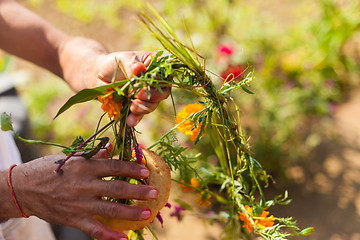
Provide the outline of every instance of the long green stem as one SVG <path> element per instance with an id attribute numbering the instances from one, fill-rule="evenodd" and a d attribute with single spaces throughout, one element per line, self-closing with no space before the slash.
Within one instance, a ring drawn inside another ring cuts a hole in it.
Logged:
<path id="1" fill-rule="evenodd" d="M 95 137 L 96 137 L 96 135 L 100 133 L 107 128 L 116 121 L 114 120 L 112 120 L 102 128 L 96 132 L 86 140 L 79 145 L 75 150 L 79 150 L 81 149 Z M 59 173 L 60 170 L 67 160 L 68 160 L 77 152 L 71 152 L 66 158 L 61 161 L 55 171 L 57 173 Z"/>
<path id="2" fill-rule="evenodd" d="M 63 145 L 55 143 L 50 142 L 46 142 L 39 140 L 31 140 L 22 138 L 19 134 L 14 131 L 13 131 L 15 135 L 15 137 L 25 143 L 30 144 L 39 144 L 53 146 L 62 148 L 66 149 L 67 147 Z"/>

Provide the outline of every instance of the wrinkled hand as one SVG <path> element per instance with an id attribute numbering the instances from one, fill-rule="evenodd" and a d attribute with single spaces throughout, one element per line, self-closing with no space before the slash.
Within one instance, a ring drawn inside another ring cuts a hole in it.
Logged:
<path id="1" fill-rule="evenodd" d="M 94 215 L 99 215 L 112 218 L 131 220 L 141 220 L 148 219 L 151 214 L 150 210 L 145 207 L 138 207 L 109 202 L 101 198 L 105 196 L 122 199 L 133 199 L 148 200 L 157 198 L 158 191 L 153 187 L 146 185 L 135 185 L 120 180 L 112 181 L 108 181 L 102 180 L 103 177 L 112 176 L 121 176 L 139 179 L 148 177 L 149 173 L 147 168 L 139 164 L 117 160 L 106 159 L 107 151 L 102 150 L 90 160 L 79 157 L 72 157 L 63 167 L 63 175 L 54 172 L 55 162 L 64 158 L 65 154 L 50 155 L 27 163 L 14 168 L 12 174 L 13 184 L 19 204 L 26 215 L 34 215 L 47 221 L 53 223 L 68 226 L 79 229 L 94 238 L 101 240 L 127 238 L 126 234 L 112 230 L 94 219 Z"/>
<path id="2" fill-rule="evenodd" d="M 96 84 L 98 85 L 103 85 L 111 82 L 117 67 L 118 61 L 120 61 L 124 68 L 128 78 L 132 78 L 134 75 L 139 76 L 141 73 L 146 72 L 146 67 L 150 64 L 152 52 L 117 52 L 106 55 L 101 59 L 100 68 Z M 161 101 L 165 99 L 169 96 L 170 92 L 170 87 L 162 87 L 163 92 L 161 94 L 156 88 L 151 88 L 150 93 L 149 99 L 146 92 L 146 88 L 143 88 L 136 97 L 136 98 L 132 103 L 130 107 L 131 112 L 127 120 L 127 124 L 132 127 L 136 125 L 140 121 L 144 115 L 149 113 L 155 110 Z M 125 79 L 124 73 L 122 71 L 118 71 L 116 78 L 117 81 Z"/>

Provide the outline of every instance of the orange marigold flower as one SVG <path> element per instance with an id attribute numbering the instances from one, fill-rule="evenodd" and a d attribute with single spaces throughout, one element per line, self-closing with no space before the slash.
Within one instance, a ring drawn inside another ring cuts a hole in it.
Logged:
<path id="1" fill-rule="evenodd" d="M 269 212 L 264 210 L 263 211 L 261 215 L 261 216 L 255 219 L 255 225 L 259 227 L 260 229 L 264 229 L 270 227 L 272 227 L 274 224 L 275 219 L 273 215 L 267 217 L 269 214 Z"/>
<path id="2" fill-rule="evenodd" d="M 243 227 L 247 229 L 251 233 L 253 229 L 253 226 L 246 213 L 242 212 L 238 211 L 240 212 L 238 212 L 240 216 L 239 215 L 240 220 L 244 222 L 244 223 Z M 245 207 L 246 211 L 250 213 L 251 215 L 252 213 L 252 208 L 247 205 L 245 205 Z"/>
<path id="3" fill-rule="evenodd" d="M 267 217 L 269 214 L 269 212 L 264 210 L 263 211 L 260 216 L 253 216 L 253 213 L 252 208 L 247 205 L 245 205 L 245 209 L 249 214 L 250 212 L 250 218 L 253 218 L 254 222 L 255 225 L 261 229 L 266 229 L 264 228 L 272 227 L 274 224 L 275 219 L 273 215 L 269 216 L 271 217 Z M 253 225 L 250 220 L 247 214 L 243 212 L 239 211 L 239 215 L 240 220 L 244 222 L 244 223 L 243 227 L 247 229 L 250 233 L 253 231 Z"/>
<path id="4" fill-rule="evenodd" d="M 198 103 L 193 103 L 195 104 L 190 104 L 184 107 L 178 114 L 175 120 L 176 124 L 178 124 L 184 121 L 182 124 L 177 127 L 178 130 L 183 133 L 187 135 L 189 135 L 191 140 L 194 141 L 197 137 L 201 128 L 201 123 L 199 124 L 197 128 L 194 129 L 194 125 L 193 121 L 189 120 L 184 120 L 185 119 L 191 115 L 191 114 L 196 113 L 204 109 L 204 106 Z"/>
<path id="5" fill-rule="evenodd" d="M 196 200 L 197 205 L 201 207 L 207 207 L 211 205 L 211 202 L 208 200 L 212 197 L 211 196 L 208 192 L 202 192 L 197 194 L 198 198 Z"/>
<path id="6" fill-rule="evenodd" d="M 194 188 L 198 188 L 200 185 L 197 179 L 193 177 L 192 179 L 191 177 L 190 184 L 193 188 L 190 187 L 183 184 L 179 184 L 179 186 L 183 192 L 191 192 L 195 190 Z M 185 181 L 183 180 L 180 181 L 183 183 L 185 183 Z"/>
<path id="7" fill-rule="evenodd" d="M 115 119 L 120 118 L 121 114 L 121 111 L 123 107 L 121 103 L 115 100 L 113 94 L 115 92 L 113 88 L 109 88 L 107 89 L 106 90 L 106 94 L 101 96 L 98 96 L 98 102 L 99 100 L 102 104 L 102 106 L 101 107 L 104 112 L 108 113 L 108 116 Z"/>

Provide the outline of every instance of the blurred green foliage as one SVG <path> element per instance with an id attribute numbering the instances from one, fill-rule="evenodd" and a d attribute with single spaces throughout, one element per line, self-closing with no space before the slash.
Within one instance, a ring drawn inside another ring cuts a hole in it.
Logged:
<path id="1" fill-rule="evenodd" d="M 346 1 L 324 0 L 315 2 L 311 1 L 300 1 L 296 3 L 282 2 L 271 4 L 260 1 L 228 1 L 224 0 L 206 1 L 180 1 L 164 0 L 159 5 L 170 24 L 182 32 L 183 39 L 187 40 L 184 28 L 185 23 L 197 50 L 206 60 L 207 67 L 219 75 L 231 66 L 241 65 L 249 71 L 254 70 L 255 80 L 252 84 L 252 90 L 255 94 L 250 96 L 242 94 L 234 97 L 242 108 L 243 123 L 247 128 L 247 134 L 251 139 L 256 157 L 263 163 L 268 171 L 281 174 L 283 169 L 306 158 L 312 150 L 322 142 L 336 137 L 331 129 L 332 117 L 338 105 L 346 99 L 350 90 L 359 84 L 359 68 L 357 58 L 347 54 L 359 48 L 354 43 L 360 24 L 358 1 Z M 218 50 L 221 45 L 231 46 L 231 52 L 224 63 L 220 58 Z M 145 38 L 145 43 L 151 46 L 150 40 Z M 183 101 L 183 95 L 178 98 Z"/>
<path id="2" fill-rule="evenodd" d="M 356 0 L 337 1 L 331 0 L 309 1 L 265 1 L 219 0 L 208 1 L 202 0 L 186 0 L 182 1 L 168 0 L 154 0 L 150 2 L 168 21 L 185 43 L 190 46 L 184 26 L 186 26 L 196 49 L 206 60 L 206 67 L 214 73 L 214 81 L 221 82 L 220 75 L 231 66 L 244 65 L 245 72 L 254 71 L 255 78 L 251 89 L 255 94 L 234 96 L 242 111 L 243 124 L 246 128 L 256 156 L 265 166 L 268 171 L 275 172 L 306 157 L 313 148 L 333 135 L 329 128 L 334 110 L 348 96 L 348 92 L 359 84 L 358 47 L 356 43 L 360 25 L 359 5 Z M 34 8 L 51 7 L 69 16 L 89 24 L 100 21 L 107 27 L 120 35 L 127 36 L 128 41 L 141 42 L 140 49 L 153 49 L 161 46 L 145 32 L 141 26 L 130 33 L 121 28 L 131 20 L 127 17 L 135 12 L 145 2 L 140 0 L 132 1 L 98 0 L 82 1 L 59 0 L 49 3 L 42 0 L 27 0 Z M 46 111 L 49 102 L 59 101 L 55 96 L 61 96 L 63 101 L 69 92 L 62 87 L 51 91 L 51 84 L 44 84 L 45 79 L 39 78 L 26 93 L 26 100 L 33 111 L 32 118 L 37 124 L 36 131 L 42 133 L 41 137 L 46 136 L 48 132 L 65 137 L 88 129 L 81 124 L 76 130 L 72 122 L 80 122 L 76 113 L 55 123 L 48 122 L 53 116 Z M 169 126 L 173 112 L 165 112 L 169 109 L 165 102 L 152 117 L 153 130 L 149 134 L 155 140 L 165 132 L 161 130 L 165 115 L 170 115 Z M 231 46 L 231 52 L 225 61 L 218 50 L 221 45 Z M 179 105 L 188 103 L 185 93 L 173 93 Z M 117 39 L 103 39 L 105 44 Z"/>

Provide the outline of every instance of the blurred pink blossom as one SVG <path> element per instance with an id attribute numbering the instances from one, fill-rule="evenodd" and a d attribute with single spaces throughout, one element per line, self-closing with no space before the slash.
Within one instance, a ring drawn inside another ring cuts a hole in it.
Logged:
<path id="1" fill-rule="evenodd" d="M 218 46 L 218 54 L 224 56 L 228 56 L 232 54 L 233 52 L 233 47 L 230 45 L 222 44 Z"/>
<path id="2" fill-rule="evenodd" d="M 182 217 L 182 212 L 185 211 L 185 208 L 180 205 L 177 205 L 173 208 L 175 208 L 174 212 L 170 213 L 170 216 L 174 216 L 177 217 L 178 221 L 182 221 L 181 220 L 183 216 Z"/>

